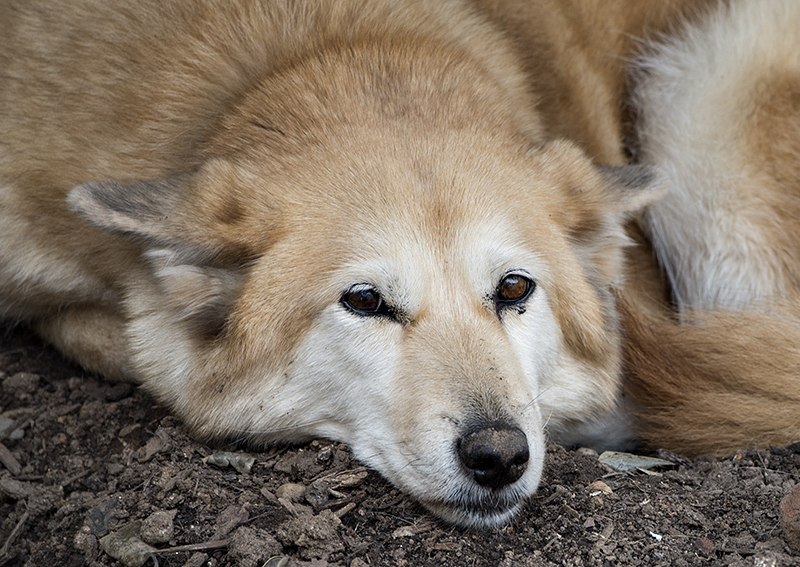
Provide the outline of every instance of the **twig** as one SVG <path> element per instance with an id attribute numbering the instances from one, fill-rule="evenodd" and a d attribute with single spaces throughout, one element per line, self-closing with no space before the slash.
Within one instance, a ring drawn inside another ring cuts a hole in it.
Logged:
<path id="1" fill-rule="evenodd" d="M 13 541 L 19 534 L 29 517 L 29 512 L 26 510 L 8 537 L 0 550 L 0 565 L 4 565 L 8 558 L 8 551 Z"/>
<path id="2" fill-rule="evenodd" d="M 21 465 L 10 451 L 4 444 L 0 442 L 0 461 L 15 477 L 20 474 L 21 470 Z"/>
<path id="3" fill-rule="evenodd" d="M 353 502 L 350 502 L 338 510 L 333 513 L 339 518 L 341 518 L 355 507 L 357 505 Z"/>
<path id="4" fill-rule="evenodd" d="M 59 484 L 62 487 L 67 487 L 74 482 L 88 475 L 92 472 L 89 468 L 79 473 L 73 475 L 67 478 Z"/>

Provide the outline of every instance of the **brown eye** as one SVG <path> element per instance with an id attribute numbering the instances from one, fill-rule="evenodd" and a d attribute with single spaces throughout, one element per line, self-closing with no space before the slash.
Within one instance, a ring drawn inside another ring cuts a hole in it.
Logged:
<path id="1" fill-rule="evenodd" d="M 523 301 L 528 297 L 535 287 L 535 283 L 530 279 L 524 276 L 516 274 L 509 274 L 502 279 L 499 284 L 496 291 L 496 301 L 501 304 L 506 304 L 506 305 L 519 303 Z"/>
<path id="2" fill-rule="evenodd" d="M 346 291 L 341 300 L 342 304 L 348 309 L 358 314 L 365 315 L 389 314 L 378 291 L 372 288 L 357 288 Z"/>

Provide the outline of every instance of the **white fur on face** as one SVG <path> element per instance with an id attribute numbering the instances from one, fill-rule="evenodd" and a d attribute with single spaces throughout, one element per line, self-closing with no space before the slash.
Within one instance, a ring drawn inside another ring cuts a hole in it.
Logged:
<path id="1" fill-rule="evenodd" d="M 542 290 L 536 290 L 525 306 L 525 313 L 507 312 L 498 317 L 491 299 L 499 280 L 509 271 L 522 271 L 534 278 L 548 267 L 542 260 L 509 240 L 506 228 L 495 223 L 470 227 L 459 234 L 457 243 L 438 249 L 418 234 L 409 237 L 408 229 L 388 226 L 361 255 L 342 267 L 334 277 L 342 291 L 354 283 L 372 284 L 403 320 L 355 315 L 336 301 L 325 308 L 294 353 L 287 377 L 277 380 L 266 378 L 261 389 L 253 393 L 252 406 L 269 407 L 268 412 L 245 406 L 238 411 L 253 418 L 247 429 L 254 432 L 292 431 L 291 437 L 324 435 L 347 441 L 357 457 L 446 519 L 463 525 L 486 527 L 506 522 L 538 485 L 544 457 L 544 435 L 537 401 L 539 377 L 551 367 L 558 350 L 558 336 Z M 527 435 L 531 459 L 521 480 L 496 492 L 477 485 L 459 464 L 455 442 L 475 396 L 490 396 Z"/>

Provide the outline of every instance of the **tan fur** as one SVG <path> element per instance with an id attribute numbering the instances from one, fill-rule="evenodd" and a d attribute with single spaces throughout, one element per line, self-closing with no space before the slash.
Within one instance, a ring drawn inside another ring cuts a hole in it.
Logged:
<path id="1" fill-rule="evenodd" d="M 800 154 L 800 76 L 776 73 L 753 94 L 746 135 L 750 160 L 746 167 L 759 177 L 759 194 L 754 195 L 753 210 L 770 218 L 766 225 L 773 248 L 780 255 L 784 297 L 778 301 L 756 304 L 767 313 L 713 311 L 691 312 L 685 316 L 680 326 L 662 316 L 656 319 L 631 318 L 626 328 L 629 338 L 627 351 L 632 366 L 642 373 L 639 380 L 629 381 L 630 393 L 648 409 L 643 418 L 647 438 L 655 445 L 673 448 L 689 455 L 710 454 L 723 457 L 750 445 L 784 445 L 800 439 L 800 385 L 798 366 L 800 359 L 800 310 L 796 307 L 800 294 Z"/>
<path id="2" fill-rule="evenodd" d="M 507 520 L 539 483 L 546 434 L 560 442 L 623 445 L 631 440 L 629 403 L 621 398 L 623 361 L 627 362 L 627 387 L 647 437 L 655 444 L 690 453 L 729 451 L 747 444 L 788 442 L 797 436 L 796 313 L 683 313 L 679 324 L 665 306 L 669 293 L 633 217 L 664 193 L 663 176 L 648 165 L 624 166 L 636 123 L 628 105 L 627 67 L 650 39 L 702 18 L 717 2 L 681 0 L 654 3 L 597 0 L 298 2 L 289 0 L 107 1 L 0 0 L 0 315 L 29 322 L 67 355 L 110 378 L 136 380 L 203 437 L 244 439 L 256 444 L 328 436 L 349 442 L 359 457 L 450 522 L 487 527 Z M 782 257 L 793 258 L 796 202 L 782 198 L 796 179 L 796 84 L 793 77 L 775 76 L 775 87 L 753 93 L 754 107 L 742 139 L 769 180 L 772 205 L 786 225 Z M 461 454 L 468 435 L 487 427 L 519 431 L 530 452 L 507 484 L 484 486 Z M 389 309 L 365 316 L 345 301 L 352 291 L 378 291 Z M 500 285 L 509 274 L 533 282 L 531 295 L 510 306 L 501 302 Z M 652 146 L 645 136 L 635 148 L 647 157 Z M 767 297 L 772 312 L 784 303 Z"/>
<path id="3" fill-rule="evenodd" d="M 778 0 L 763 4 L 733 0 L 688 25 L 677 26 L 672 37 L 651 46 L 639 64 L 633 102 L 639 113 L 637 157 L 668 172 L 672 190 L 667 198 L 648 209 L 644 223 L 669 282 L 677 314 L 649 299 L 642 300 L 643 294 L 630 285 L 624 305 L 628 366 L 627 388 L 642 409 L 643 433 L 652 443 L 685 453 L 724 455 L 749 445 L 783 445 L 800 439 L 798 352 L 798 300 L 800 296 L 799 201 L 798 94 L 800 90 L 800 45 L 798 31 L 800 8 L 796 3 Z"/>
<path id="4" fill-rule="evenodd" d="M 680 325 L 664 317 L 643 318 L 640 313 L 630 313 L 630 306 L 622 302 L 626 334 L 625 348 L 630 370 L 638 373 L 635 380 L 628 380 L 627 392 L 646 409 L 640 416 L 648 440 L 655 446 L 676 449 L 687 455 L 728 456 L 745 447 L 787 444 L 798 438 L 800 394 L 797 384 L 797 360 L 800 355 L 800 329 L 797 308 L 784 306 L 780 312 L 767 315 L 750 312 L 698 312 Z"/>
<path id="5" fill-rule="evenodd" d="M 758 196 L 764 200 L 755 204 L 759 209 L 775 216 L 769 224 L 769 240 L 787 261 L 782 265 L 781 276 L 783 287 L 793 292 L 793 299 L 800 299 L 800 262 L 792 261 L 800 257 L 800 205 L 800 118 L 800 78 L 797 73 L 775 73 L 760 84 L 753 97 L 753 105 L 750 112 L 746 143 L 751 157 L 749 166 L 756 171 L 761 189 Z"/>

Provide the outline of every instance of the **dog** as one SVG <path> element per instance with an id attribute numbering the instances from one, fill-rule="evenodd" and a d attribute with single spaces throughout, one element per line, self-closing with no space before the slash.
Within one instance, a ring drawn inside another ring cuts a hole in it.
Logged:
<path id="1" fill-rule="evenodd" d="M 630 446 L 639 439 L 688 454 L 725 452 L 752 443 L 787 443 L 800 437 L 798 372 L 797 261 L 798 138 L 798 9 L 790 0 L 761 3 L 676 0 L 662 3 L 445 0 L 302 1 L 290 0 L 143 0 L 133 5 L 116 0 L 1 0 L 0 5 L 0 314 L 31 326 L 69 357 L 112 380 L 134 380 L 179 416 L 200 439 L 230 439 L 258 445 L 326 437 L 348 442 L 356 456 L 443 519 L 466 527 L 489 528 L 508 522 L 540 484 L 546 440 L 604 448 Z M 716 61 L 703 68 L 706 40 L 737 73 L 720 82 Z M 764 49 L 742 64 L 738 58 L 739 31 Z M 686 122 L 713 144 L 668 128 Z M 740 249 L 737 238 L 752 237 L 752 248 Z M 732 209 L 706 197 L 731 200 Z M 664 95 L 686 87 L 683 98 Z"/>

